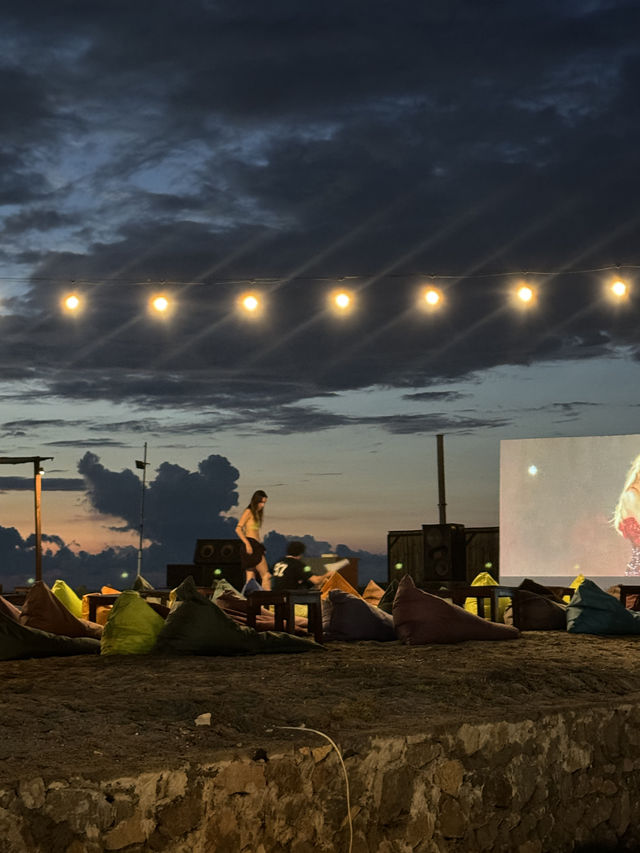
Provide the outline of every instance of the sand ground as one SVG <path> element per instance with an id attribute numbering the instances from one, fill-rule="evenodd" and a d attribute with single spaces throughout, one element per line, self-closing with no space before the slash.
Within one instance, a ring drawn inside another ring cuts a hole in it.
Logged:
<path id="1" fill-rule="evenodd" d="M 261 749 L 276 741 L 298 736 L 278 726 L 302 726 L 323 730 L 342 745 L 355 735 L 420 733 L 439 722 L 531 716 L 583 702 L 610 702 L 624 697 L 640 702 L 640 637 L 601 637 L 553 632 L 529 632 L 517 640 L 409 647 L 396 643 L 331 643 L 322 652 L 238 657 L 156 657 L 144 656 L 51 658 L 0 663 L 0 784 L 35 775 L 51 780 L 79 772 L 100 777 L 205 760 L 225 748 Z M 210 712 L 210 726 L 196 726 L 195 718 Z"/>

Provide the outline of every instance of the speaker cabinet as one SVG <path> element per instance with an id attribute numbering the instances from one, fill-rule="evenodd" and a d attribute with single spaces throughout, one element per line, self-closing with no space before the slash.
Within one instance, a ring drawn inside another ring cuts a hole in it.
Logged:
<path id="1" fill-rule="evenodd" d="M 242 566 L 243 545 L 240 539 L 198 539 L 196 545 L 192 564 L 167 564 L 167 586 L 173 588 L 177 586 L 188 576 L 192 576 L 198 587 L 210 588 L 215 581 L 224 579 L 239 591 L 245 586 L 246 574 Z"/>
<path id="2" fill-rule="evenodd" d="M 426 582 L 441 581 L 453 581 L 465 583 L 467 579 L 466 574 L 466 554 L 465 531 L 464 525 L 458 524 L 428 524 L 422 526 L 424 551 L 424 564 L 422 581 Z M 418 579 L 414 578 L 418 586 Z"/>
<path id="3" fill-rule="evenodd" d="M 208 565 L 182 564 L 167 564 L 167 587 L 171 589 L 176 587 L 189 576 L 193 577 L 196 587 L 211 588 L 215 582 L 224 579 L 238 591 L 241 591 L 245 584 L 246 576 L 244 571 L 239 564 L 212 564 Z"/>
<path id="4" fill-rule="evenodd" d="M 240 564 L 242 560 L 243 546 L 241 539 L 198 539 L 196 544 L 193 562 L 197 564 L 209 565 L 214 563 L 219 564 Z"/>
<path id="5" fill-rule="evenodd" d="M 403 530 L 389 531 L 387 537 L 388 573 L 388 579 L 390 583 L 395 579 L 399 580 L 404 574 L 410 574 L 417 586 L 423 582 L 424 554 L 423 531 L 419 530 Z"/>

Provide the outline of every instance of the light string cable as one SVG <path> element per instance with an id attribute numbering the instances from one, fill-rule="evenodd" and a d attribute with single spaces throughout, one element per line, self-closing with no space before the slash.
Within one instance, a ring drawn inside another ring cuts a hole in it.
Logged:
<path id="1" fill-rule="evenodd" d="M 340 750 L 335 741 L 328 735 L 322 731 L 307 727 L 303 725 L 301 726 L 276 726 L 277 729 L 285 729 L 304 732 L 312 732 L 326 739 L 336 752 L 341 765 L 344 776 L 345 783 L 346 799 L 347 814 L 349 830 L 349 840 L 348 853 L 351 853 L 353 844 L 353 826 L 350 799 L 349 782 L 347 770 Z"/>

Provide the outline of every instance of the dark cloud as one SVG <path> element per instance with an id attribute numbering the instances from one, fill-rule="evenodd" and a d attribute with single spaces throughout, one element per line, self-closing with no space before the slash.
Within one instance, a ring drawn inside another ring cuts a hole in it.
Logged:
<path id="1" fill-rule="evenodd" d="M 73 478 L 58 478 L 45 476 L 42 480 L 42 491 L 84 491 L 85 485 L 83 479 Z M 23 477 L 0 477 L 0 491 L 32 491 L 34 487 L 33 477 L 29 478 Z"/>
<path id="2" fill-rule="evenodd" d="M 197 471 L 189 471 L 176 464 L 162 463 L 147 486 L 145 496 L 144 537 L 152 543 L 143 549 L 143 574 L 157 586 L 166 585 L 166 563 L 191 563 L 198 538 L 235 538 L 236 518 L 227 514 L 238 504 L 237 479 L 240 473 L 224 456 L 211 455 L 199 463 Z M 96 454 L 87 452 L 77 464 L 82 480 L 43 479 L 43 486 L 85 492 L 91 508 L 100 515 L 111 516 L 118 520 L 113 530 L 140 532 L 142 480 L 129 469 L 118 472 L 107 469 Z M 122 585 L 135 576 L 138 550 L 134 547 L 108 548 L 97 554 L 77 553 L 58 535 L 44 532 L 42 536 L 43 548 L 43 577 L 49 584 L 59 577 L 74 585 L 94 589 L 105 583 Z M 35 539 L 32 534 L 25 539 L 14 529 L 0 526 L 0 581 L 8 589 L 24 584 L 33 575 L 35 562 Z M 270 564 L 283 556 L 286 540 L 296 538 L 304 541 L 311 556 L 332 551 L 330 543 L 316 539 L 308 534 L 298 536 L 288 535 L 272 530 L 264 537 Z M 33 489 L 33 483 L 25 477 L 0 477 L 0 489 Z M 382 557 L 358 551 L 363 573 L 379 572 Z"/>
<path id="3" fill-rule="evenodd" d="M 291 404 L 335 392 L 381 385 L 407 389 L 407 398 L 437 404 L 446 398 L 411 396 L 411 389 L 459 379 L 495 366 L 614 355 L 620 346 L 638 357 L 637 312 L 616 313 L 601 300 L 602 274 L 570 271 L 635 262 L 638 219 L 635 201 L 640 191 L 637 91 L 640 76 L 639 7 L 632 2 L 507 4 L 348 1 L 336 7 L 294 3 L 161 3 L 150 4 L 3 4 L 0 104 L 3 115 L 0 197 L 6 205 L 3 255 L 25 272 L 24 293 L 0 317 L 3 377 L 38 378 L 42 393 L 73 400 L 105 400 L 188 410 L 210 405 L 218 428 L 236 428 L 256 411 L 274 432 L 311 431 L 338 425 L 342 419 Z M 519 322 L 505 305 L 506 271 L 549 270 L 536 314 Z M 345 275 L 359 300 L 356 316 L 340 324 L 325 311 L 325 290 Z M 243 323 L 233 310 L 240 288 L 258 280 L 270 304 L 263 322 Z M 416 287 L 433 273 L 449 306 L 436 321 L 415 310 Z M 159 325 L 147 317 L 146 299 L 161 286 L 179 303 L 171 321 Z M 60 316 L 59 298 L 70 286 L 84 293 L 88 303 L 80 319 Z M 385 422 L 392 431 L 410 427 L 407 421 Z"/>
<path id="4" fill-rule="evenodd" d="M 235 535 L 235 521 L 221 516 L 237 504 L 238 496 L 235 486 L 239 473 L 224 457 L 212 455 L 200 463 L 197 472 L 190 472 L 178 465 L 165 462 L 160 466 L 145 495 L 145 511 L 144 534 L 152 542 L 162 545 L 171 562 L 190 562 L 196 539 L 204 537 L 225 538 Z M 78 465 L 79 472 L 83 475 L 91 504 L 97 511 L 124 520 L 121 529 L 139 531 L 141 517 L 141 479 L 130 470 L 115 472 L 106 469 L 95 454 L 87 452 Z"/>
<path id="5" fill-rule="evenodd" d="M 407 400 L 425 402 L 447 402 L 456 401 L 465 397 L 466 395 L 460 392 L 452 391 L 429 391 L 425 392 L 419 392 L 403 394 L 403 399 Z"/>

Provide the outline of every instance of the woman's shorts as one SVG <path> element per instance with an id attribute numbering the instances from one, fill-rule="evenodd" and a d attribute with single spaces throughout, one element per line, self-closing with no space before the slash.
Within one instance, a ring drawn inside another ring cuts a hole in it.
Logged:
<path id="1" fill-rule="evenodd" d="M 242 567 L 246 570 L 254 568 L 260 563 L 265 553 L 265 549 L 264 545 L 251 537 L 247 537 L 252 549 L 252 553 L 248 555 L 243 545 L 242 563 Z"/>

